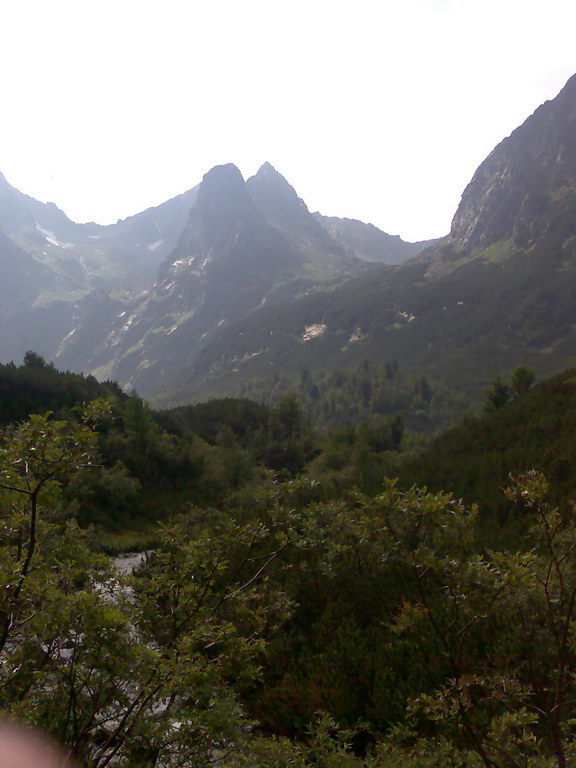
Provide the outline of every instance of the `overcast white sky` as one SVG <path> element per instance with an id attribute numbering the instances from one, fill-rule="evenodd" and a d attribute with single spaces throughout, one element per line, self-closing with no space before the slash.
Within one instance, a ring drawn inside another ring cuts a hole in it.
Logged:
<path id="1" fill-rule="evenodd" d="M 370 221 L 386 231 L 414 240 L 446 234 L 463 189 L 482 158 L 546 99 L 554 97 L 576 68 L 576 4 L 575 0 L 144 0 L 16 0 L 2 3 L 0 59 L 0 168 L 15 187 L 39 199 L 55 201 L 73 220 L 108 223 L 159 203 L 197 184 L 212 165 L 234 161 L 247 178 L 267 159 L 290 181 L 312 210 Z"/>

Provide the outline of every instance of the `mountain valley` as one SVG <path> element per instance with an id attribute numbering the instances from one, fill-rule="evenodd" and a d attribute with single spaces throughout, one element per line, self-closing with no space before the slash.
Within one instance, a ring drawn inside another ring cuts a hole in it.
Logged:
<path id="1" fill-rule="evenodd" d="M 267 162 L 246 182 L 233 164 L 214 167 L 195 188 L 161 205 L 110 226 L 72 223 L 55 205 L 36 202 L 0 179 L 0 256 L 6 276 L 0 313 L 0 361 L 18 360 L 31 348 L 63 368 L 115 380 L 164 406 L 202 400 L 210 396 L 268 391 L 273 378 L 293 377 L 305 370 L 323 371 L 393 361 L 411 375 L 423 374 L 467 391 L 473 403 L 493 376 L 525 363 L 544 376 L 571 365 L 576 334 L 576 309 L 572 299 L 576 285 L 576 80 L 573 76 L 555 99 L 545 103 L 487 157 L 465 190 L 448 235 L 439 241 L 408 243 L 361 222 L 312 214 L 290 184 Z"/>
<path id="2" fill-rule="evenodd" d="M 313 214 L 286 179 L 267 162 L 247 181 L 234 164 L 215 165 L 189 192 L 114 225 L 76 224 L 54 205 L 37 202 L 0 180 L 0 464 L 0 764 L 14 741 L 44 748 L 39 766 L 106 768 L 563 768 L 576 764 L 576 552 L 574 428 L 576 424 L 576 75 L 554 100 L 545 103 L 486 158 L 465 190 L 446 238 L 410 244 L 362 222 Z M 38 733 L 46 733 L 67 751 L 47 750 Z"/>

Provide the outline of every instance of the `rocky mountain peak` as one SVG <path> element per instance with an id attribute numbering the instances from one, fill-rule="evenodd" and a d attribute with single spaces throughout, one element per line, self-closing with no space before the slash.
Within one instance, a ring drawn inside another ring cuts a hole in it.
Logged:
<path id="1" fill-rule="evenodd" d="M 266 161 L 260 167 L 254 177 L 248 180 L 249 185 L 256 182 L 263 184 L 274 185 L 280 188 L 287 188 L 296 194 L 294 189 L 288 182 L 284 176 L 276 170 L 276 169 L 270 162 Z"/>
<path id="2" fill-rule="evenodd" d="M 556 208 L 559 199 L 576 190 L 576 74 L 568 82 L 556 98 L 543 104 L 518 128 L 495 148 L 477 170 L 463 194 L 460 204 L 452 222 L 451 239 L 460 248 L 485 248 L 503 239 L 511 239 L 516 247 L 527 248 L 542 237 L 549 225 L 552 208 Z"/>
<path id="3" fill-rule="evenodd" d="M 242 195 L 244 190 L 244 180 L 240 171 L 233 163 L 215 166 L 204 175 L 198 191 L 199 197 L 208 200 L 211 198 L 215 198 L 224 202 L 228 199 L 233 199 L 235 196 Z"/>
<path id="4" fill-rule="evenodd" d="M 362 266 L 360 260 L 335 239 L 331 235 L 314 216 L 292 186 L 269 162 L 265 162 L 254 176 L 248 179 L 246 187 L 250 196 L 267 221 L 283 233 L 297 250 L 319 270 L 324 277 L 340 274 L 352 275 Z"/>
<path id="5" fill-rule="evenodd" d="M 260 168 L 256 174 L 247 180 L 246 185 L 248 193 L 258 208 L 272 224 L 287 234 L 291 235 L 296 231 L 300 232 L 305 231 L 314 233 L 315 237 L 320 237 L 324 234 L 305 204 L 303 200 L 299 198 L 294 188 L 289 183 L 269 162 L 265 162 Z"/>
<path id="6" fill-rule="evenodd" d="M 220 248 L 234 238 L 247 221 L 251 221 L 259 215 L 247 191 L 245 183 L 240 170 L 234 164 L 225 164 L 213 168 L 205 174 L 198 188 L 196 199 L 191 209 L 188 224 L 183 236 L 186 243 L 186 250 L 190 253 L 198 253 Z"/>
<path id="7" fill-rule="evenodd" d="M 231 268 L 258 271 L 276 262 L 285 262 L 285 266 L 294 261 L 295 255 L 285 238 L 267 221 L 266 217 L 250 195 L 241 173 L 234 164 L 213 167 L 204 177 L 198 188 L 196 199 L 190 211 L 188 222 L 178 245 L 160 271 L 158 279 L 163 280 L 169 275 L 186 274 L 206 275 L 216 269 L 217 273 Z"/>
<path id="8" fill-rule="evenodd" d="M 245 182 L 239 169 L 233 163 L 214 167 L 204 175 L 203 179 L 198 189 L 196 203 L 192 210 L 196 210 L 204 217 L 209 219 L 244 212 L 245 207 L 251 204 L 245 188 Z"/>
<path id="9" fill-rule="evenodd" d="M 265 176 L 270 174 L 279 176 L 279 177 L 283 178 L 270 162 L 265 161 L 260 167 L 256 175 Z"/>
<path id="10" fill-rule="evenodd" d="M 265 162 L 254 176 L 249 179 L 246 184 L 249 193 L 260 209 L 265 212 L 271 212 L 279 207 L 295 207 L 309 213 L 306 205 L 298 196 L 295 190 L 288 182 L 269 162 Z"/>

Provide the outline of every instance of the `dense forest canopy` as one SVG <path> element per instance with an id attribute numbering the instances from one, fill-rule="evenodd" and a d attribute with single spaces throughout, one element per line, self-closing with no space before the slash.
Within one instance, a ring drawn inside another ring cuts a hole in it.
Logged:
<path id="1" fill-rule="evenodd" d="M 89 378 L 59 372 L 31 353 L 22 365 L 0 368 L 4 425 L 0 450 L 0 483 L 4 524 L 0 545 L 0 705 L 3 711 L 49 730 L 87 767 L 192 765 L 371 768 L 451 766 L 568 766 L 576 757 L 572 702 L 575 697 L 572 628 L 576 618 L 576 531 L 571 510 L 572 478 L 555 463 L 570 456 L 570 416 L 575 398 L 573 371 L 533 386 L 530 374 L 514 372 L 509 381 L 495 382 L 486 394 L 486 415 L 468 419 L 427 446 L 406 429 L 399 415 L 316 430 L 296 395 L 283 396 L 274 406 L 233 398 L 161 412 L 152 411 L 140 398 Z M 146 549 L 136 570 L 120 570 L 111 555 L 128 547 Z M 542 431 L 564 424 L 542 451 Z M 504 386 L 509 395 L 494 407 L 494 393 Z M 490 456 L 487 469 L 474 456 Z M 455 460 L 466 449 L 470 462 Z"/>

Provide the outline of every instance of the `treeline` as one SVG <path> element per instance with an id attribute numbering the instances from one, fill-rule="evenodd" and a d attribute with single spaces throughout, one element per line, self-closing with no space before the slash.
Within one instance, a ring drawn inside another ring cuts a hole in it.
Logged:
<path id="1" fill-rule="evenodd" d="M 526 368 L 515 369 L 509 382 L 497 378 L 486 394 L 486 415 L 466 418 L 460 425 L 443 433 L 422 449 L 420 433 L 408 429 L 402 414 L 410 414 L 414 426 L 417 405 L 423 414 L 438 401 L 455 402 L 437 393 L 426 377 L 402 378 L 394 364 L 314 374 L 302 373 L 299 390 L 320 392 L 318 407 L 324 407 L 336 393 L 356 417 L 365 412 L 358 406 L 353 410 L 354 398 L 363 390 L 368 404 L 377 402 L 379 387 L 396 394 L 381 411 L 362 421 L 347 421 L 341 426 L 319 428 L 296 393 L 281 395 L 269 405 L 244 398 L 227 398 L 156 412 L 135 395 L 126 395 L 113 382 L 98 383 L 94 378 L 59 371 L 31 351 L 21 366 L 0 366 L 0 423 L 18 422 L 32 413 L 52 412 L 55 418 L 74 419 L 81 404 L 97 398 L 111 402 L 106 417 L 100 420 L 97 431 L 102 467 L 78 474 L 68 492 L 82 526 L 92 524 L 115 531 L 151 526 L 193 505 L 233 507 L 242 488 L 252 489 L 272 476 L 277 482 L 307 476 L 321 484 L 325 499 L 336 497 L 353 487 L 367 494 L 376 494 L 385 477 L 399 477 L 404 488 L 416 483 L 434 490 L 449 490 L 469 503 L 480 503 L 484 516 L 499 526 L 507 525 L 510 505 L 502 491 L 512 475 L 535 468 L 546 473 L 554 500 L 559 502 L 576 493 L 575 457 L 572 436 L 576 419 L 574 371 L 570 371 L 533 387 L 533 375 Z M 422 416 L 429 428 L 432 421 Z"/>
<path id="2" fill-rule="evenodd" d="M 100 383 L 93 377 L 59 371 L 34 352 L 28 352 L 21 367 L 13 364 L 0 366 L 0 425 L 22 422 L 32 414 L 52 413 L 52 419 L 76 422 L 83 405 L 97 399 L 106 406 L 104 415 L 98 422 L 96 433 L 101 466 L 78 472 L 66 491 L 66 497 L 76 510 L 76 516 L 81 525 L 94 525 L 114 530 L 133 528 L 166 519 L 192 504 L 222 504 L 228 494 L 259 476 L 267 465 L 290 476 L 300 471 L 312 454 L 307 431 L 304 427 L 297 404 L 291 400 L 272 409 L 238 401 L 225 402 L 215 408 L 220 414 L 216 422 L 210 407 L 198 406 L 198 410 L 167 413 L 155 412 L 136 395 L 127 395 L 113 382 Z"/>
<path id="3" fill-rule="evenodd" d="M 576 445 L 574 438 L 576 427 L 576 370 L 572 369 L 531 387 L 531 382 L 516 388 L 497 378 L 487 394 L 485 415 L 463 419 L 462 423 L 436 437 L 417 457 L 405 459 L 397 468 L 397 474 L 405 487 L 415 483 L 432 489 L 450 491 L 467 502 L 479 504 L 485 518 L 490 516 L 494 525 L 501 527 L 519 525 L 513 514 L 513 507 L 503 491 L 511 477 L 536 469 L 545 474 L 549 484 L 551 497 L 555 503 L 566 506 L 569 500 L 576 497 Z"/>
<path id="4" fill-rule="evenodd" d="M 275 403 L 287 393 L 294 393 L 312 423 L 319 429 L 355 425 L 364 421 L 401 416 L 408 429 L 429 435 L 454 423 L 466 413 L 478 398 L 478 392 L 465 394 L 441 381 L 400 371 L 396 360 L 376 364 L 366 361 L 360 366 L 327 370 L 315 370 L 303 369 L 299 375 L 278 374 L 266 379 L 257 379 L 239 386 L 235 393 L 240 397 L 266 403 Z"/>
<path id="5" fill-rule="evenodd" d="M 407 450 L 403 420 L 395 414 L 316 433 L 295 395 L 285 395 L 273 406 L 233 398 L 159 412 L 109 386 L 59 373 L 36 357 L 28 357 L 22 367 L 11 367 L 15 409 L 53 410 L 4 427 L 0 444 L 0 497 L 3 513 L 0 560 L 0 709 L 47 729 L 67 744 L 85 767 L 219 764 L 224 768 L 564 768 L 576 761 L 576 728 L 572 715 L 576 689 L 576 665 L 571 638 L 576 619 L 576 528 L 570 500 L 574 488 L 572 435 L 576 413 L 576 378 L 574 370 L 535 386 L 526 372 L 496 382 L 487 394 L 487 413 L 440 436 L 415 459 Z M 136 528 L 143 520 L 156 525 L 153 550 L 133 577 L 120 575 L 101 550 L 108 531 Z M 56 394 L 33 401 L 31 383 L 44 376 L 56 392 L 68 380 L 77 394 L 59 406 Z M 551 478 L 549 485 L 532 468 L 542 468 Z M 93 387 L 98 398 L 79 406 Z M 384 479 L 400 473 L 401 485 Z"/>
<path id="6" fill-rule="evenodd" d="M 114 383 L 98 383 L 94 378 L 58 371 L 35 353 L 28 353 L 22 366 L 0 366 L 0 386 L 5 394 L 2 400 L 2 420 L 19 422 L 33 413 L 53 413 L 53 418 L 76 421 L 82 404 L 96 398 L 108 404 L 105 415 L 99 420 L 96 433 L 102 465 L 78 472 L 65 493 L 81 526 L 93 525 L 114 532 L 146 530 L 193 505 L 233 506 L 241 489 L 256 487 L 271 476 L 277 481 L 288 480 L 308 473 L 317 480 L 323 480 L 327 495 L 335 495 L 352 484 L 369 493 L 379 486 L 392 457 L 400 450 L 404 434 L 403 421 L 397 416 L 326 431 L 315 429 L 295 395 L 285 394 L 272 406 L 243 399 L 227 398 L 165 411 L 154 411 L 136 395 L 125 395 Z"/>
<path id="7" fill-rule="evenodd" d="M 26 353 L 22 366 L 17 366 L 13 363 L 0 366 L 0 426 L 18 422 L 25 419 L 32 413 L 42 413 L 49 410 L 58 415 L 70 414 L 72 409 L 98 397 L 113 397 L 121 400 L 124 396 L 121 389 L 115 382 L 100 383 L 92 376 L 86 376 L 57 370 L 53 364 L 48 363 L 37 353 L 30 351 Z"/>
<path id="8" fill-rule="evenodd" d="M 198 765 L 217 763 L 225 768 L 564 768 L 576 759 L 576 727 L 572 715 L 576 689 L 576 667 L 571 638 L 576 616 L 576 524 L 551 504 L 543 478 L 532 472 L 508 491 L 518 513 L 531 521 L 525 537 L 512 546 L 485 549 L 476 532 L 479 513 L 447 494 L 399 490 L 389 481 L 372 498 L 352 489 L 326 502 L 320 483 L 302 479 L 279 484 L 271 478 L 250 492 L 245 487 L 234 508 L 193 507 L 164 524 L 156 548 L 133 578 L 120 576 L 108 558 L 93 552 L 90 535 L 79 528 L 64 495 L 78 474 L 100 466 L 97 430 L 107 411 L 100 402 L 91 405 L 74 421 L 56 421 L 38 415 L 4 433 L 0 451 L 0 494 L 4 511 L 0 553 L 0 710 L 42 727 L 66 744 L 85 768 Z"/>

